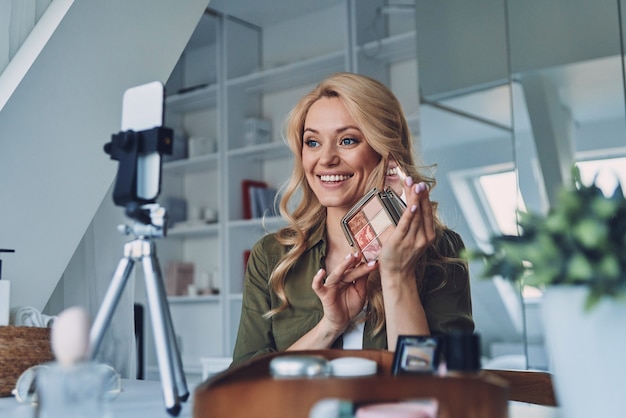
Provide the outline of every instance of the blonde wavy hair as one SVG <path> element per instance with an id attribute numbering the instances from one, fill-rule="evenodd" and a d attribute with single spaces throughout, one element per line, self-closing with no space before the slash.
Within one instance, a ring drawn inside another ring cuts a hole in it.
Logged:
<path id="1" fill-rule="evenodd" d="M 281 306 L 266 313 L 267 318 L 287 309 L 289 303 L 285 288 L 286 275 L 306 250 L 308 237 L 320 224 L 326 222 L 326 208 L 321 205 L 306 180 L 302 160 L 303 136 L 306 116 L 313 103 L 324 97 L 339 98 L 362 132 L 367 142 L 382 158 L 370 177 L 367 190 L 374 186 L 383 188 L 389 155 L 393 155 L 415 182 L 425 182 L 431 190 L 437 184 L 434 178 L 423 173 L 428 167 L 418 166 L 415 160 L 413 140 L 400 103 L 395 96 L 385 85 L 369 77 L 352 73 L 336 73 L 325 79 L 301 99 L 287 116 L 285 128 L 285 139 L 294 156 L 293 174 L 283 190 L 280 205 L 281 214 L 289 224 L 276 233 L 277 240 L 289 249 L 277 264 L 269 280 L 270 286 L 281 301 Z M 374 272 L 368 277 L 367 296 L 370 307 L 367 320 L 373 320 L 375 334 L 383 329 L 385 317 L 379 272 Z M 416 271 L 416 277 L 422 277 L 427 265 L 436 265 L 442 267 L 451 260 L 439 256 L 438 245 L 445 227 L 436 215 L 437 203 L 433 202 L 437 237 Z M 300 200 L 293 211 L 288 210 L 290 201 L 300 194 Z"/>

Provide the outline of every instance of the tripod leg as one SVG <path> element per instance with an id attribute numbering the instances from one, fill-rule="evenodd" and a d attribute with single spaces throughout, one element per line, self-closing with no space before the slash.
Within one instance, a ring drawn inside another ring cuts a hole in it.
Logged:
<path id="1" fill-rule="evenodd" d="M 94 359 L 99 351 L 102 340 L 118 303 L 131 271 L 134 265 L 134 261 L 129 256 L 131 243 L 126 243 L 124 250 L 125 255 L 120 261 L 111 281 L 111 283 L 107 291 L 90 330 L 90 358 Z"/>
<path id="2" fill-rule="evenodd" d="M 162 302 L 165 300 L 163 283 L 155 270 L 153 257 L 154 249 L 153 243 L 147 241 L 143 243 L 144 247 L 143 252 L 144 255 L 142 259 L 143 263 L 147 296 L 154 335 L 155 345 L 166 409 L 172 415 L 178 415 L 181 409 L 180 401 L 174 375 L 175 376 L 172 349 L 176 349 L 170 342 L 166 311 L 169 314 L 169 309 L 167 305 Z"/>
<path id="3" fill-rule="evenodd" d="M 179 349 L 177 344 L 176 337 L 163 283 L 162 275 L 154 247 L 149 260 L 145 258 L 143 262 L 144 271 L 151 267 L 152 273 L 157 281 L 157 285 L 160 289 L 158 293 L 161 299 L 160 303 L 163 308 L 163 315 L 165 322 L 167 337 L 166 342 L 171 349 L 170 351 L 171 361 L 173 368 L 176 385 L 180 399 L 184 402 L 189 398 L 189 391 L 187 385 Z M 149 261 L 150 267 L 145 265 Z"/>

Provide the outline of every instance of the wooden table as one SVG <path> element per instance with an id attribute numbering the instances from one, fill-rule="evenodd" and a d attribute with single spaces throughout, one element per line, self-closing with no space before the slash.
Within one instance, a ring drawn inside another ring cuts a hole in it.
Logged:
<path id="1" fill-rule="evenodd" d="M 294 354 L 289 352 L 275 353 L 259 357 L 237 367 L 228 370 L 199 385 L 194 394 L 193 418 L 218 417 L 266 417 L 307 418 L 313 405 L 321 399 L 334 398 L 350 400 L 355 403 L 371 403 L 433 398 L 439 403 L 439 418 L 504 418 L 508 416 L 509 387 L 506 381 L 496 375 L 481 373 L 441 376 L 423 374 L 391 376 L 393 353 L 381 350 L 317 350 L 296 353 L 301 354 L 321 355 L 329 360 L 351 356 L 375 360 L 378 364 L 378 374 L 373 376 L 350 378 L 338 377 L 277 379 L 269 376 L 269 364 L 273 357 Z"/>

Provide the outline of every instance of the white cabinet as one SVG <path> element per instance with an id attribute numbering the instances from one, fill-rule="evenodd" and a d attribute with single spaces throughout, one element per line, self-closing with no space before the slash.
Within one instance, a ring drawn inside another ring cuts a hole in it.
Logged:
<path id="1" fill-rule="evenodd" d="M 185 199 L 189 212 L 196 213 L 200 207 L 218 211 L 216 224 L 186 223 L 174 225 L 160 245 L 159 254 L 165 276 L 169 262 L 175 261 L 193 262 L 197 274 L 205 271 L 214 273 L 217 295 L 169 297 L 170 306 L 185 368 L 190 375 L 200 371 L 200 357 L 231 356 L 240 317 L 244 271 L 244 255 L 261 236 L 284 225 L 282 219 L 244 219 L 242 181 L 258 179 L 277 189 L 288 179 L 293 159 L 281 136 L 284 118 L 300 97 L 324 77 L 338 71 L 353 71 L 371 75 L 393 87 L 395 72 L 403 78 L 412 71 L 410 80 L 397 81 L 399 98 L 402 93 L 415 102 L 408 107 L 416 107 L 417 90 L 415 65 L 410 64 L 415 54 L 414 32 L 410 31 L 377 39 L 378 34 L 388 33 L 389 17 L 379 12 L 383 2 L 359 2 L 348 0 L 338 5 L 263 29 L 221 14 L 205 14 L 166 86 L 166 124 L 181 137 L 201 137 L 215 140 L 216 150 L 208 154 L 164 163 L 161 199 L 176 198 Z M 245 135 L 245 121 L 251 117 L 271 121 L 272 133 L 269 142 L 251 145 Z M 404 64 L 409 70 L 393 69 Z M 373 21 L 379 32 L 371 31 Z M 413 87 L 414 94 L 406 93 Z"/>

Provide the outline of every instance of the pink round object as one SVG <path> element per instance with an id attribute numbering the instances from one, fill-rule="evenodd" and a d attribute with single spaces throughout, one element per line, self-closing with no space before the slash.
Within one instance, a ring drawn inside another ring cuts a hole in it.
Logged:
<path id="1" fill-rule="evenodd" d="M 436 418 L 436 404 L 428 402 L 424 403 L 418 402 L 399 402 L 397 403 L 385 403 L 368 405 L 358 408 L 355 418 Z"/>

